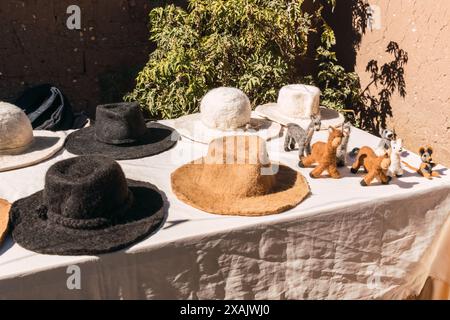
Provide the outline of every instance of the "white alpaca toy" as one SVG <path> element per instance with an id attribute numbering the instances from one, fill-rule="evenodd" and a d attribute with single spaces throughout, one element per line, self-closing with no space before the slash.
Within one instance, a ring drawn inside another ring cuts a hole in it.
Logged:
<path id="1" fill-rule="evenodd" d="M 401 165 L 401 153 L 403 152 L 402 139 L 392 140 L 391 143 L 390 154 L 391 164 L 388 170 L 387 175 L 391 177 L 395 177 L 394 176 L 398 177 L 402 176 L 404 172 Z"/>

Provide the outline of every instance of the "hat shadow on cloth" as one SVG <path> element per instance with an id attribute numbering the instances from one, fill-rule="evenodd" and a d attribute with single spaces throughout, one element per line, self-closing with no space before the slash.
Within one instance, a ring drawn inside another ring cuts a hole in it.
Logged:
<path id="1" fill-rule="evenodd" d="M 43 149 L 50 148 L 56 144 L 59 140 L 59 138 L 53 137 L 37 137 L 36 139 L 40 140 L 38 144 L 37 142 L 34 146 L 33 144 L 28 150 L 27 148 L 27 152 L 30 152 L 39 151 Z"/>
<path id="2" fill-rule="evenodd" d="M 96 255 L 124 249 L 148 237 L 160 229 L 166 220 L 169 206 L 166 195 L 155 186 L 146 182 L 126 179 L 118 163 L 105 157 L 87 156 L 64 160 L 53 165 L 46 174 L 45 189 L 13 203 L 10 213 L 10 225 L 13 238 L 20 245 L 29 250 L 45 254 L 70 255 Z"/>

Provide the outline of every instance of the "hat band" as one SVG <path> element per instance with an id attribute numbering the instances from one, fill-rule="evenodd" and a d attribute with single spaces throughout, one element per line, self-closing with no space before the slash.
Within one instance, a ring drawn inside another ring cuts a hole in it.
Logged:
<path id="1" fill-rule="evenodd" d="M 81 230 L 91 230 L 104 228 L 110 226 L 115 225 L 118 220 L 123 217 L 126 212 L 130 209 L 133 204 L 134 200 L 133 194 L 129 190 L 128 196 L 125 202 L 111 214 L 112 218 L 104 218 L 82 219 L 75 219 L 67 217 L 61 216 L 63 215 L 47 212 L 47 218 L 52 222 L 59 225 L 63 226 L 67 228 Z"/>

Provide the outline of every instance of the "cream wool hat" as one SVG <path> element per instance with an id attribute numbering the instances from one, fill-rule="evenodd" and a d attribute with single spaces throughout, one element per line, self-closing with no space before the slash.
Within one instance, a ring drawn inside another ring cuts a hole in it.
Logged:
<path id="1" fill-rule="evenodd" d="M 173 127 L 183 136 L 195 141 L 207 144 L 214 139 L 224 136 L 237 135 L 257 135 L 267 140 L 280 136 L 281 126 L 277 123 L 255 117 L 252 115 L 250 99 L 240 89 L 225 87 L 220 87 L 210 91 L 203 97 L 200 107 L 200 113 L 184 116 L 173 121 Z"/>
<path id="2" fill-rule="evenodd" d="M 43 161 L 51 157 L 63 147 L 66 135 L 62 132 L 38 131 L 33 131 L 30 121 L 24 112 L 18 107 L 8 103 L 0 102 L 0 172 L 29 166 Z"/>
<path id="3" fill-rule="evenodd" d="M 296 206 L 304 200 L 310 193 L 309 185 L 300 172 L 284 165 L 271 163 L 267 153 L 265 141 L 257 136 L 227 136 L 212 141 L 209 145 L 208 154 L 204 157 L 187 164 L 174 171 L 171 176 L 172 190 L 179 199 L 196 208 L 210 213 L 223 215 L 260 216 L 280 213 Z"/>
<path id="4" fill-rule="evenodd" d="M 294 84 L 285 86 L 280 90 L 277 103 L 272 103 L 261 105 L 256 108 L 256 114 L 286 126 L 290 123 L 295 123 L 305 129 L 308 127 L 311 121 L 311 116 L 320 114 L 321 120 L 321 130 L 327 130 L 329 126 L 340 126 L 346 121 L 343 115 L 334 110 L 320 106 L 320 89 L 316 87 L 302 84 Z"/>

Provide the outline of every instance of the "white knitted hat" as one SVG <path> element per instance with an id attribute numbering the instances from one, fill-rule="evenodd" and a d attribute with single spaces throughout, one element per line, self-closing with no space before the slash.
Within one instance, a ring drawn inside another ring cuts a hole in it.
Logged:
<path id="1" fill-rule="evenodd" d="M 195 141 L 207 144 L 211 141 L 222 136 L 239 135 L 257 135 L 267 140 L 279 136 L 281 128 L 279 124 L 252 116 L 251 106 L 249 98 L 240 89 L 225 87 L 221 87 L 209 91 L 203 98 L 200 105 L 200 113 L 184 116 L 172 122 L 172 126 L 183 136 Z"/>
<path id="2" fill-rule="evenodd" d="M 48 131 L 33 131 L 30 121 L 24 112 L 16 106 L 5 102 L 0 102 L 0 172 L 28 166 L 35 164 L 47 159 L 52 156 L 63 147 L 66 134 L 61 132 L 57 133 Z"/>

